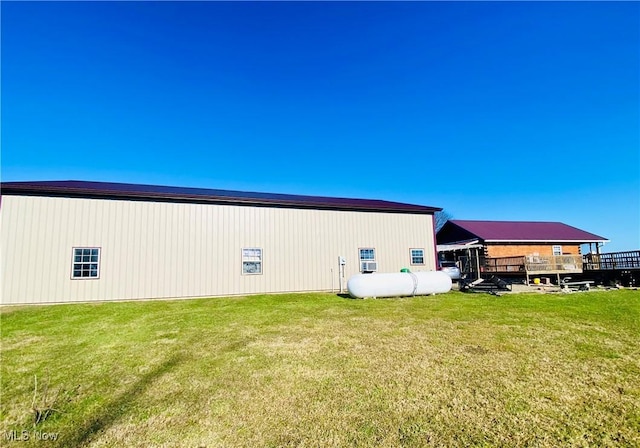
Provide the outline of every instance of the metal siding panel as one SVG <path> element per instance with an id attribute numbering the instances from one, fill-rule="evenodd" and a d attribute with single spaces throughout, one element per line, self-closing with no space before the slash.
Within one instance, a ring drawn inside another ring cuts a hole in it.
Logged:
<path id="1" fill-rule="evenodd" d="M 180 297 L 188 297 L 189 293 L 192 289 L 189 284 L 190 274 L 195 268 L 193 261 L 193 251 L 190 245 L 190 234 L 192 230 L 189 225 L 190 217 L 190 204 L 179 204 L 181 207 L 178 213 L 179 219 L 179 226 L 175 236 L 178 243 L 176 246 L 176 288 L 173 295 Z"/>
<path id="2" fill-rule="evenodd" d="M 210 264 L 210 259 L 209 254 L 212 253 L 210 245 L 210 236 L 215 230 L 210 225 L 210 208 L 198 207 L 200 216 L 198 221 L 199 227 L 198 237 L 196 238 L 195 243 L 199 251 L 199 257 L 198 261 L 200 266 L 200 270 L 201 276 L 198 280 L 198 289 L 196 292 L 198 296 L 207 295 L 211 290 L 208 286 L 208 280 L 211 276 L 212 268 Z M 201 244 L 197 244 L 199 240 Z"/>
<path id="3" fill-rule="evenodd" d="M 270 276 L 272 280 L 270 286 L 271 290 L 282 290 L 286 281 L 287 263 L 291 260 L 291 255 L 286 245 L 282 244 L 280 249 L 278 249 L 278 241 L 286 241 L 286 237 L 288 229 L 283 225 L 282 221 L 286 216 L 277 213 L 273 210 L 270 211 L 272 228 L 271 237 L 269 243 L 269 263 L 273 265 L 274 276 Z"/>
<path id="4" fill-rule="evenodd" d="M 126 255 L 127 247 L 123 244 L 121 223 L 124 219 L 121 201 L 104 201 L 108 203 L 102 204 L 105 210 L 105 217 L 100 225 L 104 236 L 102 240 L 101 253 L 101 274 L 100 278 L 103 294 L 101 298 L 106 299 L 110 297 L 118 297 L 125 298 L 126 285 L 122 284 L 120 273 L 122 269 L 125 269 L 124 262 Z M 121 256 L 121 252 L 126 252 L 122 255 Z"/>
<path id="5" fill-rule="evenodd" d="M 73 201 L 51 201 L 54 212 L 59 224 L 57 229 L 58 237 L 57 243 L 50 248 L 51 252 L 59 251 L 59 255 L 64 262 L 56 263 L 53 256 L 51 257 L 52 275 L 56 276 L 62 286 L 53 290 L 51 300 L 58 298 L 62 301 L 67 300 L 72 300 L 72 282 L 71 278 L 72 260 L 72 245 L 68 235 L 73 233 L 76 220 L 72 212 Z M 62 272 L 56 273 L 54 269 L 60 269 Z"/>
<path id="6" fill-rule="evenodd" d="M 204 231 L 206 226 L 205 216 L 203 207 L 191 207 L 191 221 L 188 225 L 195 230 L 191 234 L 191 247 L 194 253 L 193 260 L 195 267 L 191 276 L 191 285 L 193 285 L 192 293 L 194 297 L 206 294 L 204 286 L 205 280 L 208 275 L 206 263 L 204 260 L 205 253 L 207 252 L 206 241 L 206 236 Z"/>
<path id="7" fill-rule="evenodd" d="M 171 228 L 168 230 L 169 242 L 168 262 L 165 266 L 165 271 L 164 273 L 170 280 L 169 286 L 165 292 L 164 296 L 166 297 L 176 295 L 177 287 L 178 269 L 180 268 L 177 255 L 180 242 L 177 236 L 178 230 L 180 226 L 180 209 L 181 204 L 177 204 L 171 208 L 171 211 L 169 221 Z"/>
<path id="8" fill-rule="evenodd" d="M 151 202 L 3 196 L 1 225 L 2 235 L 2 302 L 70 301 L 135 298 L 209 296 L 259 292 L 282 292 L 338 288 L 338 255 L 347 257 L 346 278 L 358 272 L 358 247 L 375 247 L 380 270 L 393 271 L 409 266 L 409 247 L 425 247 L 425 270 L 434 269 L 432 219 L 430 215 L 416 215 L 343 211 L 307 210 Z M 79 246 L 102 247 L 100 280 L 71 280 L 71 249 Z M 263 275 L 243 276 L 241 272 L 241 247 L 259 247 L 263 249 Z M 42 254 L 35 265 L 39 272 L 37 277 L 29 276 L 35 254 Z"/>
<path id="9" fill-rule="evenodd" d="M 153 262 L 157 257 L 157 250 L 156 237 L 153 231 L 152 210 L 156 207 L 149 207 L 147 203 L 145 207 L 140 207 L 141 211 L 140 218 L 140 240 L 139 253 L 136 254 L 139 261 L 140 276 L 141 280 L 141 285 L 143 289 L 142 295 L 153 297 L 155 290 L 153 269 L 154 267 Z"/>
<path id="10" fill-rule="evenodd" d="M 256 244 L 259 244 L 263 249 L 263 271 L 266 266 L 264 263 L 264 257 L 267 251 L 273 249 L 269 244 L 269 223 L 268 210 L 265 208 L 255 208 L 259 225 L 255 226 L 256 236 L 255 234 Z M 263 293 L 268 292 L 269 288 L 269 280 L 272 273 L 264 273 L 259 280 L 259 285 L 258 292 Z"/>
<path id="11" fill-rule="evenodd" d="M 52 232 L 52 217 L 55 213 L 54 207 L 47 201 L 40 200 L 38 201 L 29 201 L 29 207 L 31 211 L 28 223 L 24 231 L 28 233 L 24 236 L 30 243 L 25 262 L 25 269 L 29 274 L 29 291 L 28 296 L 32 297 L 34 301 L 51 301 L 55 298 L 48 293 L 53 289 L 55 276 L 54 272 L 60 268 L 59 263 L 51 263 L 50 259 L 66 260 L 64 273 L 70 275 L 71 250 L 64 255 L 56 253 L 57 251 L 50 249 L 57 247 Z"/>
<path id="12" fill-rule="evenodd" d="M 173 236 L 172 232 L 173 226 L 173 214 L 176 207 L 158 207 L 160 216 L 156 218 L 160 220 L 159 235 L 157 242 L 159 246 L 158 256 L 159 260 L 156 264 L 156 281 L 160 280 L 158 290 L 158 296 L 163 297 L 171 291 L 172 287 L 173 279 L 170 273 L 172 269 L 172 254 Z"/>
<path id="13" fill-rule="evenodd" d="M 296 213 L 296 210 L 292 210 L 292 226 L 291 231 L 293 236 L 292 245 L 290 248 L 291 252 L 295 254 L 295 261 L 296 277 L 295 290 L 304 290 L 304 286 L 306 283 L 304 264 L 303 250 L 302 246 L 303 240 L 302 236 L 303 226 L 301 217 Z"/>
<path id="14" fill-rule="evenodd" d="M 240 249 L 238 248 L 233 236 L 237 231 L 237 225 L 234 219 L 234 207 L 227 207 L 224 224 L 226 230 L 224 235 L 225 251 L 222 253 L 227 255 L 227 274 L 228 272 L 227 281 L 227 293 L 232 294 L 237 291 L 241 265 Z"/>
<path id="15" fill-rule="evenodd" d="M 297 251 L 299 252 L 300 266 L 304 274 L 302 277 L 302 290 L 313 287 L 313 275 L 316 271 L 313 269 L 315 264 L 314 262 L 319 258 L 319 254 L 312 250 L 315 242 L 317 242 L 317 234 L 316 230 L 317 224 L 316 219 L 311 218 L 302 214 L 299 218 L 300 231 L 298 235 L 299 240 L 298 241 Z"/>
<path id="16" fill-rule="evenodd" d="M 140 237 L 138 224 L 140 207 L 128 207 L 127 204 L 122 204 L 124 220 L 123 221 L 123 233 L 120 237 L 127 241 L 126 246 L 122 248 L 121 255 L 125 261 L 125 267 L 122 272 L 124 287 L 123 294 L 128 297 L 142 297 L 140 294 L 140 262 L 139 258 L 140 246 Z"/>
<path id="17" fill-rule="evenodd" d="M 155 217 L 158 221 L 158 231 L 156 243 L 158 245 L 157 258 L 154 262 L 154 279 L 157 283 L 157 292 L 155 296 L 162 297 L 164 291 L 169 290 L 171 282 L 165 271 L 166 266 L 170 263 L 170 246 L 171 242 L 170 227 L 170 218 L 173 208 L 169 207 L 156 207 L 158 212 Z"/>
<path id="18" fill-rule="evenodd" d="M 327 289 L 331 287 L 330 282 L 330 273 L 331 265 L 329 253 L 335 250 L 329 236 L 326 232 L 326 214 L 320 212 L 319 215 L 314 221 L 315 227 L 315 234 L 311 241 L 313 245 L 312 252 L 309 256 L 315 261 L 314 268 L 312 272 L 314 276 L 313 289 Z"/>
<path id="19" fill-rule="evenodd" d="M 72 218 L 68 211 L 68 203 L 63 201 L 58 202 L 48 201 L 41 199 L 43 203 L 49 204 L 49 217 L 50 227 L 49 238 L 43 250 L 51 253 L 48 257 L 48 281 L 43 283 L 48 289 L 43 295 L 43 300 L 58 301 L 62 301 L 69 296 L 73 257 L 72 248 L 66 243 L 67 239 L 66 234 L 68 231 L 69 222 Z M 51 291 L 58 293 L 51 294 Z"/>
<path id="20" fill-rule="evenodd" d="M 315 227 L 315 223 L 313 219 L 308 219 L 308 217 L 303 214 L 299 214 L 297 222 L 298 222 L 297 244 L 295 248 L 298 255 L 298 259 L 300 270 L 302 271 L 301 280 L 299 287 L 300 290 L 304 290 L 310 287 L 311 283 L 310 274 L 310 268 L 313 264 L 313 259 L 317 258 L 317 254 L 309 253 L 309 244 L 315 239 L 314 229 Z"/>
<path id="21" fill-rule="evenodd" d="M 103 227 L 104 213 L 104 207 L 96 203 L 93 209 L 92 218 L 95 224 L 92 225 Z M 91 288 L 92 286 L 91 298 L 102 299 L 104 296 L 104 288 L 105 282 L 98 280 L 92 281 Z M 102 247 L 103 243 L 104 235 L 103 231 L 97 232 L 92 236 L 93 246 Z M 99 276 L 101 276 L 101 272 L 99 271 Z"/>
<path id="22" fill-rule="evenodd" d="M 266 267 L 268 266 L 272 269 L 264 280 L 264 291 L 270 291 L 277 287 L 280 276 L 280 271 L 277 264 L 276 257 L 277 254 L 274 250 L 273 240 L 276 233 L 276 229 L 274 226 L 274 215 L 270 209 L 264 209 L 264 213 L 263 217 L 264 221 L 264 233 L 263 237 L 265 250 L 265 258 L 264 262 Z"/>
<path id="23" fill-rule="evenodd" d="M 196 213 L 194 219 L 197 230 L 193 240 L 193 245 L 197 252 L 196 262 L 198 265 L 198 273 L 194 280 L 194 284 L 196 288 L 194 292 L 196 296 L 206 295 L 210 290 L 207 286 L 209 277 L 211 276 L 211 270 L 209 254 L 211 253 L 209 239 L 211 233 L 215 231 L 209 224 L 209 208 L 199 207 L 194 209 Z"/>
<path id="24" fill-rule="evenodd" d="M 13 303 L 16 296 L 14 288 L 19 282 L 14 268 L 18 258 L 15 247 L 17 243 L 17 238 L 13 237 L 12 229 L 15 227 L 15 211 L 17 207 L 18 197 L 3 196 L 0 208 L 0 268 L 1 272 L 0 277 L 1 284 L 0 303 Z"/>
<path id="25" fill-rule="evenodd" d="M 317 264 L 321 257 L 323 251 L 319 250 L 318 244 L 321 240 L 318 234 L 318 218 L 313 219 L 313 217 L 301 216 L 303 221 L 308 220 L 309 222 L 308 226 L 301 228 L 299 250 L 302 260 L 300 264 L 304 273 L 303 279 L 304 289 L 311 288 L 315 289 L 318 285 L 317 277 L 320 273 L 320 266 Z M 326 248 L 326 250 L 331 248 Z"/>
<path id="26" fill-rule="evenodd" d="M 113 268 L 114 273 L 113 282 L 109 282 L 113 287 L 112 294 L 122 298 L 137 297 L 136 291 L 139 278 L 137 274 L 131 271 L 135 262 L 136 246 L 138 242 L 133 233 L 135 228 L 135 209 L 130 209 L 125 202 L 119 202 L 115 212 L 117 216 L 113 246 L 103 249 L 108 257 Z"/>
<path id="27" fill-rule="evenodd" d="M 197 264 L 198 251 L 194 244 L 194 238 L 197 233 L 197 227 L 194 221 L 196 218 L 196 207 L 190 206 L 186 206 L 182 216 L 183 218 L 182 226 L 183 232 L 183 243 L 181 247 L 181 261 L 182 274 L 178 293 L 182 296 L 190 296 L 195 295 L 196 288 L 195 281 L 196 276 L 200 273 L 201 267 Z"/>
<path id="28" fill-rule="evenodd" d="M 156 261 L 159 256 L 158 252 L 160 247 L 159 241 L 156 229 L 157 223 L 156 211 L 158 208 L 147 205 L 141 206 L 140 211 L 139 224 L 140 228 L 139 233 L 140 242 L 137 249 L 139 253 L 134 254 L 138 261 L 136 267 L 138 270 L 138 283 L 145 296 L 150 297 L 157 297 L 159 290 L 157 287 L 158 280 L 158 276 L 156 272 Z"/>
<path id="29" fill-rule="evenodd" d="M 231 277 L 233 281 L 231 285 L 231 293 L 245 293 L 244 288 L 243 277 L 240 270 L 241 262 L 241 248 L 242 244 L 239 238 L 243 223 L 240 220 L 239 208 L 232 206 L 230 209 L 230 231 L 229 246 L 230 252 L 234 252 L 238 255 L 233 256 L 234 264 L 237 268 L 232 271 Z"/>
<path id="30" fill-rule="evenodd" d="M 18 249 L 19 239 L 15 233 L 18 223 L 18 216 L 20 205 L 18 197 L 3 197 L 0 212 L 3 216 L 1 229 L 2 233 L 2 267 L 3 271 L 2 282 L 3 293 L 2 298 L 3 303 L 14 303 L 19 296 L 19 288 L 23 281 L 20 276 L 20 270 L 18 267 L 21 263 L 21 254 Z"/>
<path id="31" fill-rule="evenodd" d="M 224 207 L 211 207 L 212 228 L 210 253 L 211 259 L 211 273 L 209 285 L 208 294 L 213 295 L 215 290 L 221 290 L 226 294 L 228 290 L 225 281 L 228 277 L 224 261 L 223 253 L 224 247 L 223 243 L 224 235 L 221 230 L 224 217 Z"/>
<path id="32" fill-rule="evenodd" d="M 134 253 L 132 255 L 132 266 L 137 274 L 134 283 L 136 286 L 136 297 L 142 297 L 147 296 L 151 291 L 149 267 L 149 262 L 153 257 L 152 242 L 148 241 L 150 237 L 148 230 L 148 220 L 146 219 L 148 207 L 146 203 L 141 206 L 136 208 L 136 221 L 133 233 L 136 245 Z"/>
<path id="33" fill-rule="evenodd" d="M 215 285 L 220 283 L 218 278 L 220 269 L 217 268 L 218 262 L 217 257 L 218 247 L 216 235 L 220 232 L 217 226 L 218 218 L 217 216 L 219 208 L 209 207 L 207 210 L 207 251 L 204 255 L 207 263 L 207 268 L 208 274 L 206 278 L 205 290 L 207 295 L 212 293 L 215 289 Z"/>
<path id="34" fill-rule="evenodd" d="M 50 223 L 47 214 L 48 202 L 44 201 L 38 206 L 31 207 L 33 211 L 32 222 L 29 231 L 33 232 L 32 237 L 28 240 L 31 244 L 29 254 L 32 254 L 29 263 L 30 270 L 29 274 L 30 280 L 29 285 L 31 293 L 36 300 L 47 300 L 43 293 L 50 285 L 50 276 L 44 271 L 48 271 L 49 266 L 42 264 L 45 260 L 39 256 L 47 243 L 47 234 Z"/>
<path id="35" fill-rule="evenodd" d="M 37 257 L 37 227 L 34 225 L 37 212 L 32 201 L 24 203 L 22 210 L 22 224 L 14 230 L 18 233 L 22 233 L 18 250 L 20 261 L 18 265 L 20 269 L 19 274 L 22 282 L 19 294 L 25 297 L 30 297 L 32 301 L 37 301 L 34 288 L 33 273 L 37 270 L 41 271 L 44 267 L 45 256 Z"/>
<path id="36" fill-rule="evenodd" d="M 223 253 L 228 253 L 226 233 L 228 207 L 220 207 L 215 209 L 218 211 L 216 219 L 217 223 L 216 243 L 215 264 L 219 267 L 216 273 L 219 280 L 218 285 L 221 285 L 220 291 L 224 294 L 229 294 L 230 289 L 229 284 L 230 278 L 229 265 L 233 262 L 227 259 L 227 263 L 223 263 L 222 256 Z"/>
<path id="37" fill-rule="evenodd" d="M 114 217 L 113 234 L 108 246 L 103 247 L 102 252 L 103 266 L 109 270 L 105 274 L 108 278 L 100 279 L 108 282 L 108 295 L 112 297 L 127 298 L 127 287 L 125 273 L 127 268 L 129 252 L 127 234 L 125 227 L 125 222 L 126 218 L 122 210 L 123 206 L 122 202 L 118 201 L 114 201 L 114 206 L 112 212 Z"/>
<path id="38" fill-rule="evenodd" d="M 107 266 L 107 262 L 116 258 L 112 251 L 116 248 L 111 242 L 116 240 L 116 236 L 112 235 L 115 231 L 110 224 L 116 222 L 115 218 L 111 222 L 112 209 L 114 204 L 110 203 L 101 203 L 97 202 L 93 204 L 96 211 L 93 217 L 93 222 L 79 224 L 89 227 L 91 231 L 90 238 L 87 244 L 92 247 L 100 247 L 99 272 L 99 280 L 92 280 L 86 284 L 91 287 L 90 297 L 84 297 L 83 300 L 105 300 L 114 297 L 121 297 L 116 295 L 112 295 L 110 289 L 113 278 L 113 272 Z M 74 287 L 78 281 L 69 279 L 69 283 Z"/>
<path id="39" fill-rule="evenodd" d="M 198 266 L 199 278 L 194 278 L 194 284 L 196 285 L 195 296 L 207 295 L 207 280 L 210 276 L 210 268 L 207 256 L 209 252 L 209 247 L 208 236 L 213 230 L 208 227 L 209 217 L 206 208 L 199 207 L 195 209 L 196 213 L 194 220 L 198 230 L 194 236 L 193 244 L 197 251 L 197 255 L 196 262 Z"/>
<path id="40" fill-rule="evenodd" d="M 131 224 L 132 217 L 126 208 L 126 204 L 119 202 L 115 212 L 117 217 L 115 231 L 114 247 L 104 248 L 107 253 L 114 272 L 113 282 L 109 282 L 113 288 L 111 293 L 118 297 L 126 298 L 129 297 L 134 297 L 133 292 L 132 279 L 129 274 L 133 249 L 130 237 L 131 233 L 129 227 Z"/>
<path id="41" fill-rule="evenodd" d="M 29 257 L 34 255 L 31 245 L 33 241 L 32 232 L 32 203 L 23 200 L 19 202 L 16 212 L 16 226 L 12 229 L 17 240 L 15 248 L 15 252 L 11 255 L 16 258 L 10 260 L 14 262 L 13 268 L 15 278 L 19 280 L 15 291 L 16 297 L 29 297 L 29 302 L 35 302 L 35 297 L 31 296 L 28 288 L 32 283 L 31 276 L 29 270 Z M 44 260 L 45 253 L 41 260 Z"/>
<path id="42" fill-rule="evenodd" d="M 77 245 L 81 247 L 93 247 L 95 244 L 90 235 L 97 230 L 92 224 L 91 214 L 94 203 L 94 201 L 89 201 L 86 203 L 78 203 L 77 212 L 79 216 L 78 224 L 76 230 L 78 233 Z M 96 280 L 74 280 L 76 287 L 76 299 L 80 301 L 90 300 L 93 297 L 92 292 Z"/>
<path id="43" fill-rule="evenodd" d="M 237 284 L 240 273 L 240 252 L 232 235 L 236 230 L 236 224 L 234 221 L 234 211 L 233 207 L 227 207 L 224 220 L 225 230 L 224 240 L 225 250 L 222 254 L 226 254 L 228 258 L 227 263 L 227 293 L 232 294 L 237 290 Z"/>
<path id="44" fill-rule="evenodd" d="M 244 248 L 255 247 L 259 247 L 263 249 L 262 255 L 264 258 L 264 249 L 255 240 L 255 228 L 257 224 L 255 221 L 256 208 L 242 208 L 238 210 L 238 226 L 240 245 Z M 264 276 L 264 261 L 263 259 L 262 274 L 258 275 L 245 275 L 241 277 L 241 286 L 240 291 L 243 293 L 254 293 L 256 289 L 257 278 Z"/>
<path id="45" fill-rule="evenodd" d="M 170 213 L 168 221 L 170 227 L 167 232 L 169 239 L 167 258 L 167 262 L 163 267 L 163 275 L 166 275 L 170 280 L 168 287 L 164 292 L 163 296 L 168 297 L 176 295 L 178 284 L 177 278 L 179 274 L 178 270 L 181 267 L 178 258 L 178 253 L 180 242 L 177 236 L 181 218 L 180 213 L 180 204 L 176 204 L 170 208 Z"/>
<path id="46" fill-rule="evenodd" d="M 226 213 L 226 207 L 217 207 L 211 209 L 216 211 L 213 215 L 215 226 L 213 238 L 212 257 L 213 262 L 212 269 L 212 286 L 216 283 L 216 288 L 209 291 L 221 290 L 224 294 L 228 294 L 228 278 L 226 275 L 226 267 L 220 260 L 220 254 L 225 250 L 224 243 L 224 221 Z"/>

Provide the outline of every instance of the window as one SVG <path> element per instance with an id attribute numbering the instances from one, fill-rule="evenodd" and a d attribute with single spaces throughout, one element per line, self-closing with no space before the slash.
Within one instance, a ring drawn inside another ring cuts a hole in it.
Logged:
<path id="1" fill-rule="evenodd" d="M 411 264 L 414 265 L 424 265 L 424 249 L 412 249 L 410 250 L 411 258 Z"/>
<path id="2" fill-rule="evenodd" d="M 359 254 L 360 261 L 375 261 L 375 249 L 373 248 L 365 248 L 359 250 L 360 256 Z"/>
<path id="3" fill-rule="evenodd" d="M 242 248 L 242 273 L 250 275 L 253 274 L 262 274 L 262 248 Z"/>
<path id="4" fill-rule="evenodd" d="M 377 265 L 375 262 L 375 248 L 361 248 L 359 250 L 360 270 L 363 272 L 369 272 L 377 270 Z"/>
<path id="5" fill-rule="evenodd" d="M 99 278 L 100 248 L 73 248 L 73 260 L 72 279 L 95 279 Z"/>
<path id="6" fill-rule="evenodd" d="M 554 257 L 555 256 L 559 256 L 562 255 L 562 246 L 560 245 L 554 245 L 552 248 Z"/>

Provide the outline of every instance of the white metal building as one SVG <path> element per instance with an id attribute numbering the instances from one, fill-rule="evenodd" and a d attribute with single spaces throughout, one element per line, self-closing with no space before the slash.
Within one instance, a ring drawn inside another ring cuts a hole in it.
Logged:
<path id="1" fill-rule="evenodd" d="M 1 304 L 25 304 L 156 298 L 206 297 L 263 293 L 310 291 L 339 291 L 351 275 L 363 271 L 396 272 L 405 267 L 415 271 L 437 269 L 433 215 L 439 208 L 376 200 L 335 198 L 77 181 L 53 181 L 49 182 L 6 182 L 1 184 L 0 222 Z"/>

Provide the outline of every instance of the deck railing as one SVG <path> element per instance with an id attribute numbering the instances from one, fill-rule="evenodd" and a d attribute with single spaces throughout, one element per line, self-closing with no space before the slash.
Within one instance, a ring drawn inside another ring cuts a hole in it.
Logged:
<path id="1" fill-rule="evenodd" d="M 545 272 L 581 272 L 583 268 L 583 263 L 582 256 L 578 255 L 561 255 L 557 256 L 529 256 L 525 257 L 525 271 L 530 272 L 542 273 Z"/>
<path id="2" fill-rule="evenodd" d="M 531 255 L 527 256 L 490 258 L 485 259 L 484 272 L 507 273 L 520 273 L 571 272 L 581 272 L 583 268 L 583 261 L 580 255 L 541 256 L 536 256 Z"/>
<path id="3" fill-rule="evenodd" d="M 515 257 L 509 257 L 487 258 L 485 259 L 484 268 L 484 272 L 491 272 L 500 273 L 511 272 L 515 273 L 520 272 L 524 272 L 525 268 L 525 257 L 521 256 L 517 256 Z"/>
<path id="4" fill-rule="evenodd" d="M 587 254 L 583 256 L 584 268 L 586 270 L 612 270 L 635 269 L 640 269 L 640 251 L 625 251 L 627 252 L 622 252 L 598 254 Z"/>

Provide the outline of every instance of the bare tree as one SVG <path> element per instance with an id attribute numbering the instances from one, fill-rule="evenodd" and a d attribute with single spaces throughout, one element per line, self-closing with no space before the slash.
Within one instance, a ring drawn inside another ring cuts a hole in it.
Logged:
<path id="1" fill-rule="evenodd" d="M 443 210 L 434 213 L 435 230 L 437 232 L 443 227 L 445 223 L 453 217 L 450 213 L 445 210 Z"/>

